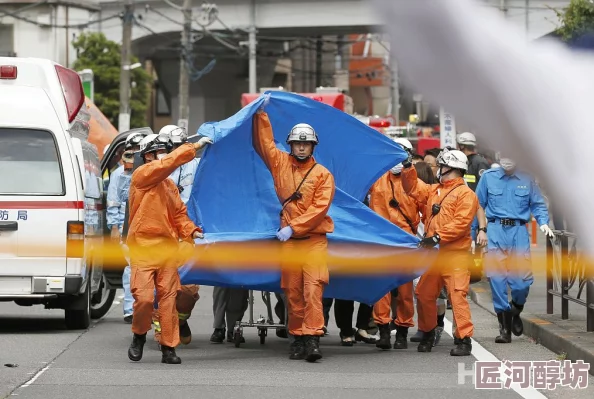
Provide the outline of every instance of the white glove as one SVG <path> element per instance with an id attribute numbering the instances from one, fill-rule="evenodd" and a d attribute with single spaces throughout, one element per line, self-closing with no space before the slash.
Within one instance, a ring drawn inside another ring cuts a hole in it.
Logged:
<path id="1" fill-rule="evenodd" d="M 271 93 L 268 93 L 264 95 L 264 100 L 259 109 L 259 110 L 264 111 L 264 108 L 269 104 L 271 95 L 269 94 Z"/>
<path id="2" fill-rule="evenodd" d="M 195 231 L 193 234 L 193 238 L 196 239 L 202 239 L 204 238 L 204 234 L 198 231 Z"/>
<path id="3" fill-rule="evenodd" d="M 288 227 L 285 227 L 276 233 L 277 238 L 281 241 L 284 242 L 286 241 L 293 235 L 293 231 L 291 227 L 290 226 L 286 226 Z"/>
<path id="4" fill-rule="evenodd" d="M 203 137 L 198 141 L 197 146 L 198 144 L 198 148 L 202 148 L 207 144 L 213 144 L 213 140 L 211 138 L 207 137 Z"/>
<path id="5" fill-rule="evenodd" d="M 550 229 L 548 225 L 544 224 L 545 225 L 540 226 L 540 230 L 547 236 L 551 238 L 554 238 L 554 234 L 552 230 Z"/>

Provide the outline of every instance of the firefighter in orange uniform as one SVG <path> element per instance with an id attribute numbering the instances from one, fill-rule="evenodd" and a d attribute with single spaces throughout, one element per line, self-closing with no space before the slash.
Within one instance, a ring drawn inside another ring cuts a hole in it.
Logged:
<path id="1" fill-rule="evenodd" d="M 403 164 L 398 164 L 380 178 L 371 188 L 369 205 L 372 210 L 410 234 L 416 235 L 417 228 L 420 222 L 420 206 L 418 202 L 406 194 L 402 186 L 401 172 L 403 168 Z M 411 281 L 398 287 L 396 300 L 397 316 L 395 320 L 396 330 L 396 338 L 393 349 L 407 349 L 408 328 L 414 326 L 413 319 L 414 315 L 413 282 Z M 390 335 L 391 309 L 392 294 L 388 293 L 375 304 L 373 311 L 374 319 L 379 329 L 380 337 L 376 345 L 379 349 L 391 349 Z M 406 139 L 398 138 L 394 140 L 401 145 L 411 156 L 412 153 L 412 144 Z"/>
<path id="2" fill-rule="evenodd" d="M 439 253 L 435 262 L 426 273 L 422 275 L 416 288 L 419 330 L 423 332 L 423 336 L 418 346 L 418 352 L 430 352 L 435 338 L 435 329 L 437 325 L 437 314 L 436 301 L 444 284 L 451 299 L 454 319 L 457 328 L 454 334 L 455 348 L 449 353 L 453 356 L 469 356 L 472 350 L 471 339 L 473 332 L 470 309 L 467 297 L 470 281 L 469 267 L 473 261 L 469 251 L 472 243 L 471 232 L 471 225 L 478 209 L 478 200 L 475 194 L 465 183 L 463 178 L 468 166 L 468 159 L 461 151 L 444 149 L 437 158 L 439 184 L 428 185 L 418 179 L 416 169 L 411 167 L 410 161 L 403 162 L 402 182 L 405 192 L 424 206 L 427 221 L 425 225 L 425 237 L 419 244 L 424 247 L 433 247 L 439 243 Z"/>
<path id="3" fill-rule="evenodd" d="M 141 361 L 147 332 L 151 329 L 155 285 L 157 293 L 161 331 L 160 343 L 162 352 L 162 363 L 173 364 L 181 364 L 181 359 L 175 354 L 175 347 L 180 344 L 178 314 L 176 308 L 176 298 L 180 285 L 178 269 L 180 263 L 179 252 L 188 250 L 180 245 L 180 240 L 187 242 L 190 239 L 203 238 L 202 231 L 188 218 L 186 208 L 180 197 L 179 192 L 174 182 L 168 178 L 175 169 L 195 158 L 197 149 L 213 141 L 205 137 L 195 144 L 188 143 L 169 153 L 173 145 L 169 136 L 152 134 L 144 138 L 140 144 L 140 154 L 144 162 L 132 175 L 129 194 L 130 226 L 127 239 L 131 262 L 131 291 L 135 300 L 132 326 L 133 338 L 128 354 L 131 361 Z"/>
<path id="4" fill-rule="evenodd" d="M 253 118 L 253 146 L 270 171 L 272 175 L 277 196 L 282 205 L 280 229 L 277 233 L 277 237 L 283 244 L 283 248 L 292 251 L 298 250 L 304 256 L 300 267 L 281 265 L 281 285 L 286 295 L 288 307 L 288 331 L 295 339 L 290 348 L 290 359 L 304 359 L 310 362 L 314 362 L 323 356 L 319 348 L 319 339 L 324 333 L 324 318 L 322 300 L 324 287 L 329 283 L 329 276 L 326 257 L 328 244 L 326 234 L 334 232 L 334 224 L 328 214 L 335 192 L 334 176 L 323 166 L 316 163 L 312 155 L 314 148 L 318 143 L 317 134 L 311 126 L 302 123 L 295 126 L 288 135 L 287 142 L 291 147 L 291 154 L 279 150 L 275 144 L 271 124 L 268 116 L 262 109 Z"/>

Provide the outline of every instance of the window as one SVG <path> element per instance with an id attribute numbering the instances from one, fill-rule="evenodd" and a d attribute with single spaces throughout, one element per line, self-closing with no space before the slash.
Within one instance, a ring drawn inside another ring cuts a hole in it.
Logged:
<path id="1" fill-rule="evenodd" d="M 156 106 L 156 114 L 160 116 L 167 116 L 171 115 L 170 105 L 166 94 L 161 85 L 157 84 L 156 87 L 156 100 L 155 98 Z"/>
<path id="2" fill-rule="evenodd" d="M 14 53 L 14 30 L 13 25 L 0 24 L 0 56 L 16 56 Z"/>
<path id="3" fill-rule="evenodd" d="M 53 135 L 47 131 L 23 129 L 0 128 L 0 195 L 20 194 L 41 195 L 64 195 L 65 191 L 62 172 L 55 140 Z"/>

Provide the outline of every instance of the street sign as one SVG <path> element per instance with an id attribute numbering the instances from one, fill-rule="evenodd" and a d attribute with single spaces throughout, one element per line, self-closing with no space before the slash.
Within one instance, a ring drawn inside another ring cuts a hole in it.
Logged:
<path id="1" fill-rule="evenodd" d="M 85 96 L 89 98 L 94 103 L 94 72 L 90 69 L 85 69 L 85 70 L 78 72 L 81 79 L 84 92 Z"/>
<path id="2" fill-rule="evenodd" d="M 446 111 L 442 108 L 440 108 L 440 144 L 442 149 L 448 146 L 456 148 L 456 132 L 454 116 Z"/>

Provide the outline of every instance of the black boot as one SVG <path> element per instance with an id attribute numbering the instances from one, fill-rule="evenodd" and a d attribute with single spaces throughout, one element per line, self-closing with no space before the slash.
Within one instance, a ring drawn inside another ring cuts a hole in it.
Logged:
<path id="1" fill-rule="evenodd" d="M 451 350 L 450 355 L 453 356 L 470 356 L 471 354 L 472 349 L 471 338 L 467 337 L 463 339 L 459 339 L 456 344 L 456 347 Z"/>
<path id="2" fill-rule="evenodd" d="M 216 328 L 210 338 L 210 342 L 215 343 L 223 343 L 225 339 L 226 328 Z"/>
<path id="3" fill-rule="evenodd" d="M 512 313 L 509 310 L 508 312 L 498 313 L 497 316 L 499 321 L 500 331 L 500 335 L 495 338 L 495 343 L 511 343 L 512 340 L 511 335 Z"/>
<path id="4" fill-rule="evenodd" d="M 511 330 L 514 335 L 519 336 L 523 335 L 523 323 L 520 315 L 523 310 L 524 306 L 515 304 L 512 300 L 511 304 L 510 302 L 512 318 Z"/>
<path id="5" fill-rule="evenodd" d="M 379 334 L 380 332 L 380 338 L 376 343 L 376 347 L 384 350 L 388 350 L 391 349 L 391 333 L 390 329 L 389 324 L 378 324 Z"/>
<path id="6" fill-rule="evenodd" d="M 423 335 L 420 342 L 418 346 L 418 352 L 431 352 L 435 338 L 435 329 L 432 330 L 428 332 L 423 332 Z"/>
<path id="7" fill-rule="evenodd" d="M 133 339 L 128 351 L 128 356 L 130 360 L 135 361 L 141 361 L 143 354 L 143 348 L 146 341 L 146 333 L 142 335 L 134 334 Z"/>
<path id="8" fill-rule="evenodd" d="M 293 342 L 290 346 L 290 354 L 289 359 L 294 360 L 300 360 L 304 359 L 305 353 L 304 337 L 300 336 L 295 336 Z"/>
<path id="9" fill-rule="evenodd" d="M 161 345 L 162 356 L 162 360 L 161 363 L 174 364 L 181 364 L 181 359 L 176 355 L 175 348 L 166 346 L 165 345 Z"/>
<path id="10" fill-rule="evenodd" d="M 408 346 L 407 343 L 408 327 L 397 326 L 396 329 L 397 330 L 396 335 L 394 346 L 393 348 L 396 349 L 407 349 Z"/>
<path id="11" fill-rule="evenodd" d="M 322 358 L 322 354 L 319 348 L 319 336 L 307 336 L 306 340 L 305 349 L 305 360 L 309 362 L 314 362 Z"/>

